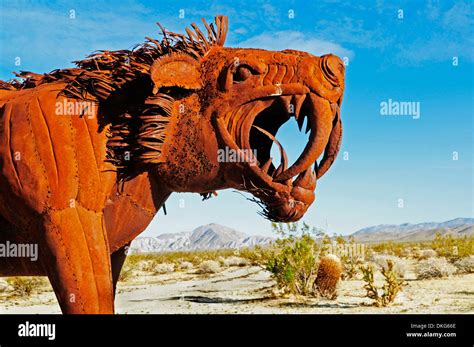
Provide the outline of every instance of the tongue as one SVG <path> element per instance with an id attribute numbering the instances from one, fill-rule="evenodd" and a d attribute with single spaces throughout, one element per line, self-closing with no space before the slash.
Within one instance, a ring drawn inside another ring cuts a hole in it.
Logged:
<path id="1" fill-rule="evenodd" d="M 333 113 L 328 101 L 316 95 L 311 94 L 311 107 L 310 114 L 308 117 L 308 121 L 311 131 L 309 138 L 309 141 L 301 155 L 291 167 L 274 177 L 274 181 L 285 181 L 306 170 L 313 164 L 322 153 L 329 139 L 332 127 Z"/>

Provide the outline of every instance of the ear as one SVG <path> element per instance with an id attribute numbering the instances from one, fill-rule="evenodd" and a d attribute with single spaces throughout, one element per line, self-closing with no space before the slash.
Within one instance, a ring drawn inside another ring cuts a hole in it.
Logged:
<path id="1" fill-rule="evenodd" d="M 186 54 L 172 53 L 156 60 L 150 68 L 150 76 L 155 85 L 153 92 L 156 93 L 160 87 L 178 87 L 186 89 L 197 90 L 202 87 L 200 65 L 198 61 Z"/>

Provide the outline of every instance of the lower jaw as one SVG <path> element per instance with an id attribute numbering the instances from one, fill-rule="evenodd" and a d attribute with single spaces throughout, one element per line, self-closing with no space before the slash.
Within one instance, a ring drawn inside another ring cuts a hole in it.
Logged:
<path id="1" fill-rule="evenodd" d="M 290 222 L 295 222 L 299 220 L 303 217 L 307 210 L 309 206 L 304 205 L 306 206 L 302 207 L 301 207 L 297 210 L 296 210 L 285 212 L 278 209 L 269 209 L 265 210 L 263 214 L 264 214 L 266 218 L 272 221 L 277 222 L 289 223 Z"/>
<path id="2" fill-rule="evenodd" d="M 309 190 L 299 187 L 293 187 L 290 194 L 282 194 L 278 192 L 271 193 L 260 190 L 256 192 L 248 191 L 251 193 L 259 200 L 257 202 L 263 210 L 262 214 L 268 219 L 277 222 L 292 222 L 301 219 L 315 200 L 315 194 L 314 190 Z M 257 201 L 254 198 L 253 201 Z"/>

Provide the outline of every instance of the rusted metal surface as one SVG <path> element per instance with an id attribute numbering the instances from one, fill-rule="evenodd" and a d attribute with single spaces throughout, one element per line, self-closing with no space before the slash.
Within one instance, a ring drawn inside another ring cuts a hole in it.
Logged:
<path id="1" fill-rule="evenodd" d="M 124 257 L 116 255 L 144 230 L 172 192 L 196 192 L 207 198 L 220 189 L 232 188 L 251 193 L 254 201 L 262 207 L 262 215 L 272 221 L 287 222 L 299 220 L 314 201 L 316 182 L 330 167 L 340 147 L 342 133 L 340 109 L 344 87 L 344 64 L 334 54 L 317 57 L 304 52 L 289 50 L 279 52 L 224 47 L 227 30 L 227 17 L 218 16 L 213 24 L 204 23 L 205 31 L 201 31 L 195 24 L 182 35 L 164 30 L 161 42 L 151 38 L 133 50 L 100 51 L 77 63 L 75 68 L 56 70 L 43 75 L 20 71 L 18 80 L 0 83 L 0 213 L 4 226 L 0 228 L 0 239 L 7 237 L 13 242 L 29 241 L 40 245 L 39 265 L 29 267 L 24 261 L 16 260 L 0 263 L 0 275 L 37 274 L 42 270 L 50 279 L 64 313 L 113 313 L 114 288 Z M 303 152 L 290 168 L 285 150 L 276 139 L 276 132 L 286 121 L 296 121 L 301 129 L 306 120 L 309 140 Z M 281 163 L 273 163 L 270 154 L 274 141 L 281 152 Z M 87 105 L 78 111 L 76 105 Z"/>

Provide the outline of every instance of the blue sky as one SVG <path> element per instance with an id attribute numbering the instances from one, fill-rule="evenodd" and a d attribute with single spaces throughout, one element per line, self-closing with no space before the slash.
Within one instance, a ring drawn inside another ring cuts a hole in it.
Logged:
<path id="1" fill-rule="evenodd" d="M 117 49 L 130 48 L 143 41 L 145 36 L 158 37 L 159 31 L 155 23 L 159 21 L 169 30 L 183 32 L 185 26 L 204 17 L 209 21 L 217 14 L 228 14 L 230 29 L 226 46 L 254 47 L 278 50 L 289 48 L 306 51 L 318 55 L 331 52 L 350 59 L 346 70 L 346 90 L 342 110 L 344 133 L 341 154 L 346 153 L 347 161 L 340 155 L 330 171 L 318 182 L 317 199 L 305 217 L 306 222 L 331 232 L 346 234 L 373 224 L 434 221 L 473 216 L 473 88 L 474 66 L 473 5 L 470 1 L 359 1 L 349 4 L 345 1 L 141 1 L 99 2 L 93 5 L 80 1 L 0 1 L 0 79 L 10 80 L 12 71 L 26 70 L 40 72 L 71 66 L 71 62 L 97 49 Z M 234 191 L 222 191 L 218 197 L 201 203 L 199 195 L 175 194 L 167 203 L 168 216 L 160 212 L 145 234 L 191 230 L 200 225 L 212 222 L 224 224 L 248 233 L 271 235 L 270 223 L 257 215 L 258 207 Z M 419 102 L 421 113 L 419 120 L 409 116 L 381 116 L 380 103 L 389 100 Z M 304 143 L 294 124 L 289 123 L 277 134 L 292 158 L 297 157 Z M 21 58 L 21 66 L 14 65 L 16 57 Z M 453 160 L 453 152 L 457 152 L 458 160 Z"/>

